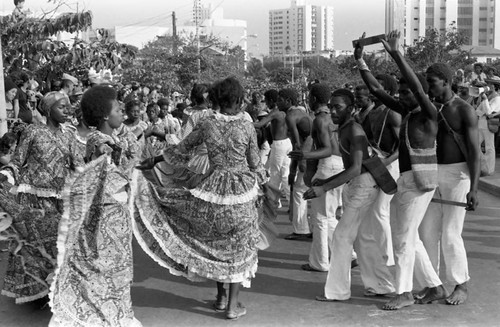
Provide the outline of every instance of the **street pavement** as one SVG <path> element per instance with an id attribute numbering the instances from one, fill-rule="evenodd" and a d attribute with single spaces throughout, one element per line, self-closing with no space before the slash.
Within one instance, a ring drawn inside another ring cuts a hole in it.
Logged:
<path id="1" fill-rule="evenodd" d="M 310 242 L 287 241 L 282 238 L 292 231 L 284 206 L 280 211 L 277 226 L 281 235 L 268 250 L 259 253 L 259 269 L 250 289 L 241 289 L 240 300 L 247 308 L 248 314 L 237 321 L 226 321 L 224 313 L 216 313 L 210 308 L 216 293 L 214 282 L 192 283 L 182 278 L 173 276 L 154 262 L 134 242 L 134 283 L 132 289 L 132 298 L 136 317 L 146 326 L 369 326 L 500 326 L 500 223 L 499 214 L 487 216 L 468 212 L 463 234 L 468 254 L 471 279 L 469 283 L 469 300 L 465 305 L 449 306 L 443 302 L 429 305 L 415 305 L 396 311 L 385 311 L 380 309 L 387 299 L 365 297 L 358 267 L 352 270 L 352 297 L 349 301 L 328 303 L 314 301 L 315 296 L 322 294 L 326 274 L 302 271 L 299 266 L 307 261 Z M 0 296 L 0 326 L 47 326 L 51 315 L 49 309 L 42 310 L 30 304 L 15 305 L 12 299 Z M 480 190 L 481 207 L 500 208 L 500 197 Z M 0 278 L 3 279 L 6 263 L 6 252 L 0 255 Z M 454 285 L 445 285 L 450 292 Z"/>

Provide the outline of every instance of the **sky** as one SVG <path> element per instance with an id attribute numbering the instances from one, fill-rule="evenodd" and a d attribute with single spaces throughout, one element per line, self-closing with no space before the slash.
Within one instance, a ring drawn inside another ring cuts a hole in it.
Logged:
<path id="1" fill-rule="evenodd" d="M 179 25 L 191 18 L 193 4 L 193 0 L 65 0 L 65 6 L 61 7 L 61 11 L 91 10 L 93 14 L 93 28 L 101 27 L 108 28 L 115 26 L 132 25 L 172 26 L 171 12 L 175 10 Z M 329 5 L 334 7 L 334 39 L 335 49 L 342 50 L 352 50 L 352 40 L 358 38 L 366 30 L 368 36 L 384 33 L 385 5 L 385 0 L 307 0 L 307 4 L 316 5 Z M 257 34 L 257 38 L 248 39 L 248 50 L 260 54 L 267 54 L 269 41 L 268 34 L 268 10 L 273 9 L 281 9 L 290 7 L 291 0 L 201 0 L 202 4 L 207 3 L 212 3 L 212 8 L 219 6 L 224 9 L 224 19 L 241 19 L 247 21 L 247 34 Z M 52 8 L 54 0 L 26 0 L 25 8 L 35 11 Z M 13 0 L 1 0 L 0 11 L 10 11 L 14 8 Z"/>

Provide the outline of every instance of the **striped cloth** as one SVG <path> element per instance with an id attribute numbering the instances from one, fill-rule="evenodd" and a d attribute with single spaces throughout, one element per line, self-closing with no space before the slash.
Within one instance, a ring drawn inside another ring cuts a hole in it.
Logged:
<path id="1" fill-rule="evenodd" d="M 438 179 L 438 169 L 436 151 L 436 141 L 432 148 L 419 149 L 411 147 L 408 135 L 408 121 L 413 113 L 420 110 L 414 110 L 407 115 L 403 123 L 405 126 L 405 141 L 409 153 L 412 171 L 414 176 L 415 182 L 419 190 L 426 192 L 433 190 L 439 185 L 437 183 Z"/>

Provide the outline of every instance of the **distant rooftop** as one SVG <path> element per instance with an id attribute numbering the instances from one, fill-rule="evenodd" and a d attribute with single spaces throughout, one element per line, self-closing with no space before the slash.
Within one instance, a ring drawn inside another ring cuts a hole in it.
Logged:
<path id="1" fill-rule="evenodd" d="M 495 56 L 500 57 L 500 50 L 492 47 L 486 46 L 477 46 L 465 45 L 461 47 L 463 48 L 462 49 L 466 51 L 471 51 L 471 54 L 475 56 Z"/>

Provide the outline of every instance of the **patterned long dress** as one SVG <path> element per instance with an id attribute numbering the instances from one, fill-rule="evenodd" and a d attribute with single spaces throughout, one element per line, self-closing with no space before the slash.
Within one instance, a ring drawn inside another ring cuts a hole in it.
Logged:
<path id="1" fill-rule="evenodd" d="M 257 201 L 259 188 L 267 179 L 266 172 L 260 163 L 255 130 L 252 124 L 238 117 L 215 114 L 206 119 L 176 147 L 170 146 L 165 149 L 164 158 L 167 163 L 174 165 L 184 165 L 191 159 L 189 152 L 204 142 L 207 148 L 210 168 L 205 178 L 193 190 L 158 187 L 150 183 L 140 173 L 136 177 L 136 182 L 133 186 L 134 200 L 134 234 L 142 247 L 154 260 L 174 274 L 184 276 L 193 281 L 208 279 L 220 282 L 241 283 L 248 288 L 257 268 L 257 243 L 259 238 Z"/>
<path id="2" fill-rule="evenodd" d="M 78 167 L 84 165 L 77 153 L 76 140 L 74 133 L 62 127 L 54 133 L 45 125 L 29 125 L 23 132 L 11 162 L 3 171 L 12 173 L 16 183 L 10 192 L 15 195 L 20 214 L 15 216 L 12 226 L 18 232 L 19 242 L 11 242 L 9 259 L 2 294 L 15 299 L 16 303 L 22 303 L 32 301 L 46 296 L 49 291 L 50 280 L 55 268 L 57 250 L 56 245 L 58 226 L 63 209 L 62 191 L 66 178 Z"/>
<path id="3" fill-rule="evenodd" d="M 50 296 L 53 316 L 49 326 L 142 326 L 134 317 L 130 293 L 133 275 L 131 220 L 127 204 L 130 171 L 137 161 L 140 150 L 135 137 L 132 133 L 110 136 L 96 131 L 89 134 L 87 141 L 87 160 L 91 160 L 80 174 L 65 185 L 65 213 L 61 221 L 58 242 L 59 255 L 57 261 L 58 265 Z M 95 148 L 104 143 L 112 145 L 113 153 L 95 158 Z"/>

